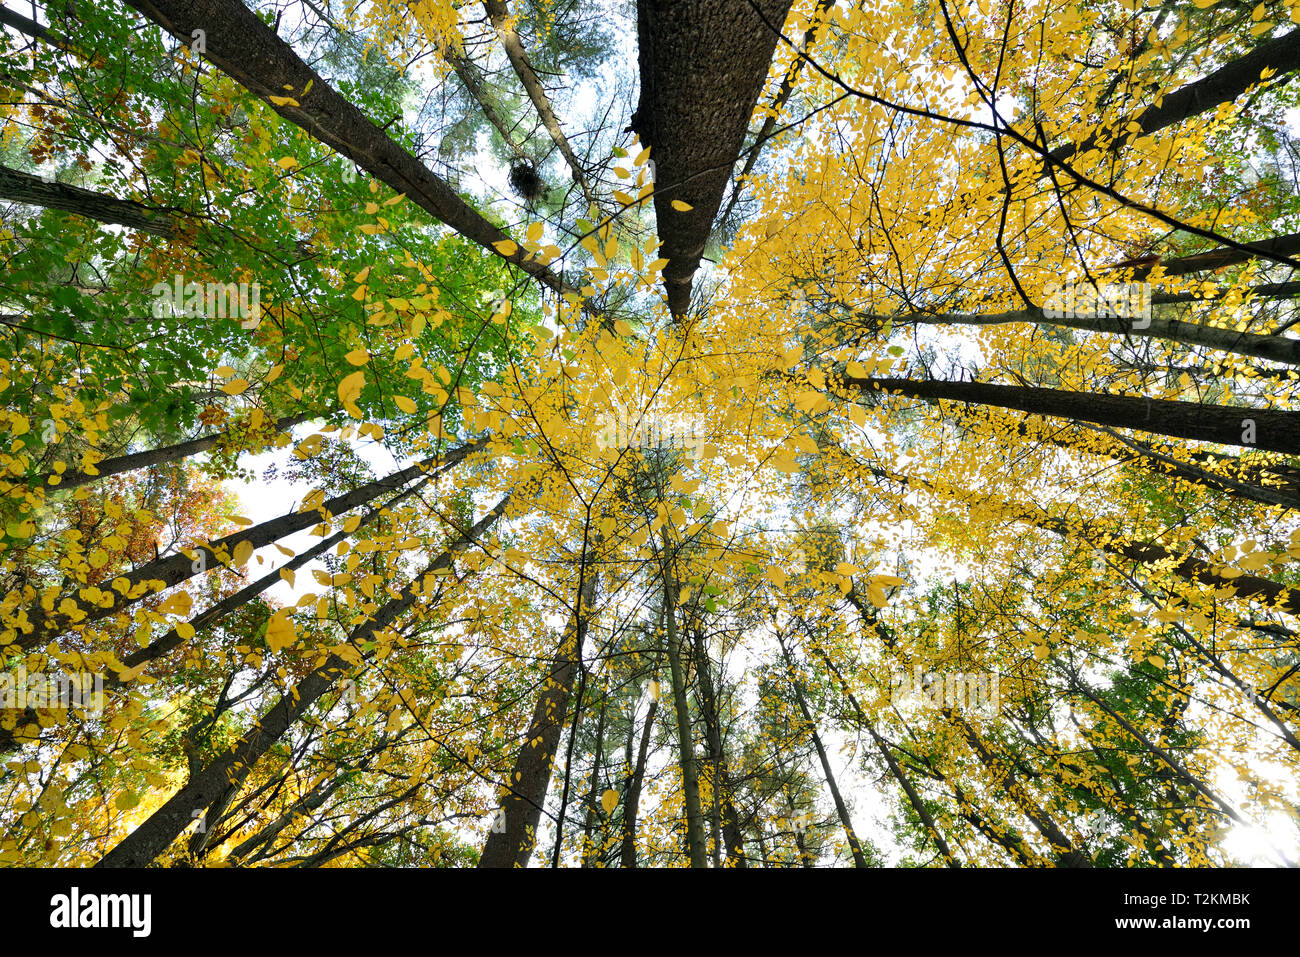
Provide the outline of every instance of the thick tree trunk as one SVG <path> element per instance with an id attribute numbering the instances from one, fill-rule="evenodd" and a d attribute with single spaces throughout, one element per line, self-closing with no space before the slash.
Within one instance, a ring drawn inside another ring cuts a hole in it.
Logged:
<path id="1" fill-rule="evenodd" d="M 1161 97 L 1159 104 L 1150 106 L 1134 117 L 1122 119 L 1111 126 L 1113 138 L 1110 149 L 1117 149 L 1129 139 L 1151 134 L 1235 99 L 1251 86 L 1260 82 L 1261 71 L 1269 69 L 1278 74 L 1288 74 L 1300 68 L 1300 28 L 1280 37 L 1264 42 L 1249 53 L 1228 63 L 1206 76 Z M 1095 133 L 1079 145 L 1067 144 L 1051 151 L 1051 158 L 1059 162 L 1099 147 Z M 1137 130 L 1129 130 L 1133 123 L 1137 124 Z"/>
<path id="2" fill-rule="evenodd" d="M 542 684 L 542 691 L 505 787 L 507 792 L 500 809 L 500 827 L 489 832 L 478 866 L 485 868 L 526 867 L 535 844 L 537 831 L 573 686 L 574 676 L 580 661 L 590 613 L 596 599 L 598 577 L 588 551 L 584 550 L 575 611 L 560 643 L 550 669 Z"/>
<path id="3" fill-rule="evenodd" d="M 670 260 L 663 272 L 669 309 L 681 321 L 690 306 L 691 286 L 770 65 L 778 36 L 791 4 L 788 0 L 638 0 L 637 9 L 641 98 L 631 124 L 644 146 L 651 146 L 655 169 L 654 201 L 661 247 L 659 255 Z M 690 209 L 674 209 L 672 202 L 683 201 Z"/>

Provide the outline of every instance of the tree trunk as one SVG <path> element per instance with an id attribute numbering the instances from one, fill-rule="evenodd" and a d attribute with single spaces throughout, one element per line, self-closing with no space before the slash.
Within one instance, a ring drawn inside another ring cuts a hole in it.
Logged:
<path id="1" fill-rule="evenodd" d="M 80 472 L 66 471 L 60 477 L 57 488 L 68 489 L 92 483 L 107 477 L 178 460 L 206 451 L 219 442 L 228 433 L 214 433 L 191 440 L 155 449 L 122 455 L 103 460 L 95 465 L 96 475 Z M 283 432 L 314 417 L 316 413 L 300 413 L 295 415 L 282 418 L 275 423 L 275 430 Z M 38 476 L 40 484 L 47 484 L 56 473 L 50 472 Z"/>
<path id="2" fill-rule="evenodd" d="M 655 166 L 655 206 L 661 256 L 670 260 L 663 273 L 669 307 L 675 319 L 683 320 L 689 306 L 693 276 L 698 267 L 770 65 L 780 30 L 790 7 L 790 0 L 637 0 L 638 52 L 641 88 L 639 105 L 630 122 L 642 145 L 651 147 Z M 672 201 L 683 201 L 689 208 L 675 209 Z"/>
<path id="3" fill-rule="evenodd" d="M 501 803 L 501 829 L 494 828 L 488 835 L 478 866 L 485 868 L 525 867 L 535 845 L 536 835 L 572 690 L 574 675 L 580 661 L 590 613 L 595 601 L 598 577 L 585 547 L 579 577 L 577 607 L 561 640 L 509 778 L 504 787 L 508 794 Z"/>
<path id="4" fill-rule="evenodd" d="M 194 812 L 211 807 L 230 787 L 237 787 L 250 774 L 255 763 L 303 716 L 307 709 L 355 665 L 337 654 L 331 654 L 327 660 L 302 679 L 251 727 L 234 745 L 196 774 L 164 804 L 104 856 L 95 867 L 144 867 L 158 857 L 194 819 Z M 363 659 L 368 656 L 358 650 L 371 638 L 388 627 L 417 603 L 424 576 L 439 568 L 449 568 L 452 557 L 482 536 L 498 519 L 510 501 L 508 495 L 427 566 L 426 570 L 406 585 L 400 596 L 386 603 L 372 619 L 354 628 L 347 641 Z"/>
<path id="5" fill-rule="evenodd" d="M 952 381 L 845 377 L 845 385 L 863 392 L 892 394 L 925 400 L 942 400 L 1015 409 L 1037 415 L 1073 419 L 1132 430 L 1228 445 L 1250 447 L 1300 455 L 1300 413 L 1095 393 L 1087 393 L 1035 387 Z"/>
<path id="6" fill-rule="evenodd" d="M 686 816 L 686 845 L 692 868 L 707 868 L 708 862 L 702 808 L 699 795 L 698 772 L 695 756 L 686 684 L 676 620 L 676 598 L 673 578 L 669 565 L 668 550 L 669 542 L 665 531 L 663 544 L 662 569 L 667 652 L 669 662 L 677 730 L 679 756 Z"/>
<path id="7" fill-rule="evenodd" d="M 523 246 L 507 255 L 494 245 L 510 241 L 510 237 L 467 204 L 451 187 L 381 129 L 298 57 L 294 50 L 239 0 L 127 0 L 128 4 L 187 45 L 193 42 L 194 30 L 204 30 L 206 59 L 254 94 L 267 100 L 270 108 L 344 156 L 466 238 L 508 261 L 557 292 L 575 292 L 547 267 L 539 264 Z M 289 101 L 278 105 L 269 99 L 289 96 Z"/>
<path id="8" fill-rule="evenodd" d="M 638 866 L 636 852 L 636 828 L 640 793 L 644 779 L 653 727 L 660 700 L 656 696 L 651 701 L 643 728 L 635 766 L 628 778 L 625 790 L 623 834 L 621 853 L 621 866 L 625 868 L 634 868 Z"/>
<path id="9" fill-rule="evenodd" d="M 197 571 L 194 566 L 200 559 L 191 560 L 181 553 L 160 557 L 123 576 L 129 584 L 128 595 L 138 584 L 152 580 L 161 580 L 169 588 L 220 564 L 216 557 L 218 551 L 230 552 L 237 544 L 248 542 L 256 549 L 319 523 L 322 509 L 333 516 L 345 513 L 409 482 L 437 463 L 436 475 L 456 465 L 467 456 L 485 445 L 486 439 L 480 439 L 437 457 L 424 460 L 385 478 L 379 479 L 322 503 L 319 508 L 293 512 L 237 532 L 195 549 L 201 556 L 201 567 Z M 20 632 L 17 645 L 24 648 L 45 642 L 75 624 L 88 624 L 111 615 L 151 593 L 146 591 L 131 597 L 102 581 L 98 586 L 103 596 L 100 603 L 83 609 L 85 616 L 75 621 L 64 613 L 46 614 L 42 606 L 33 606 L 28 613 L 28 628 L 10 625 Z"/>

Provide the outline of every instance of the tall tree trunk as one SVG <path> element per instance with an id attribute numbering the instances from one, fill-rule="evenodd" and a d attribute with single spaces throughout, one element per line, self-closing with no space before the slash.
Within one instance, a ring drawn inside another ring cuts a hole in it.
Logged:
<path id="1" fill-rule="evenodd" d="M 584 547 L 579 574 L 578 596 L 575 610 L 560 642 L 508 780 L 504 786 L 507 793 L 500 808 L 501 826 L 489 832 L 478 867 L 493 868 L 525 867 L 535 845 L 537 827 L 540 820 L 571 695 L 575 671 L 579 665 L 590 613 L 596 599 L 598 577 L 588 549 Z"/>
<path id="2" fill-rule="evenodd" d="M 119 225 L 164 238 L 172 238 L 178 234 L 177 219 L 182 213 L 174 209 L 153 207 L 136 202 L 109 197 L 77 186 L 43 180 L 39 177 L 0 165 L 0 198 L 30 205 L 64 211 L 106 223 Z"/>
<path id="3" fill-rule="evenodd" d="M 1209 348 L 1224 352 L 1293 365 L 1300 365 L 1300 339 L 1277 334 L 1248 333 L 1236 330 L 1150 316 L 1146 327 L 1135 326 L 1132 318 L 1077 316 L 1047 317 L 1043 308 L 1036 308 L 986 314 L 969 314 L 947 313 L 899 317 L 894 319 L 895 324 L 906 321 L 940 326 L 951 325 L 989 326 L 1016 323 L 1030 323 L 1138 338 L 1150 338 Z M 887 317 L 871 317 L 885 322 Z"/>
<path id="4" fill-rule="evenodd" d="M 573 180 L 578 184 L 588 205 L 597 205 L 585 170 L 560 127 L 544 88 L 529 61 L 521 39 L 514 27 L 507 0 L 485 0 L 484 6 L 494 31 L 501 41 L 516 75 L 525 89 L 542 123 L 570 169 Z"/>
<path id="5" fill-rule="evenodd" d="M 634 868 L 638 866 L 636 851 L 636 831 L 640 796 L 647 764 L 650 743 L 655 719 L 659 704 L 659 698 L 656 694 L 650 703 L 642 732 L 635 765 L 627 780 L 625 790 L 623 832 L 621 851 L 621 866 L 625 868 Z"/>
<path id="6" fill-rule="evenodd" d="M 1074 419 L 1144 432 L 1236 446 L 1243 446 L 1300 455 L 1300 413 L 1095 393 L 1074 392 L 1047 388 L 938 380 L 845 377 L 846 386 L 866 393 L 899 395 L 924 400 L 942 400 L 1014 409 L 1037 415 Z"/>
<path id="7" fill-rule="evenodd" d="M 130 586 L 124 593 L 102 581 L 98 587 L 103 596 L 99 603 L 83 609 L 83 617 L 75 620 L 62 612 L 47 614 L 41 605 L 32 606 L 27 613 L 27 624 L 5 622 L 6 626 L 14 629 L 19 647 L 27 648 L 46 642 L 74 624 L 89 624 L 111 615 L 151 593 L 148 589 L 138 590 L 136 586 L 154 580 L 161 581 L 169 588 L 219 565 L 218 553 L 230 554 L 237 544 L 248 542 L 256 549 L 319 523 L 322 510 L 334 517 L 369 502 L 389 491 L 400 488 L 435 466 L 434 476 L 451 468 L 486 444 L 486 439 L 480 439 L 439 456 L 424 460 L 389 476 L 372 482 L 322 503 L 319 508 L 293 512 L 237 532 L 195 549 L 202 557 L 193 560 L 180 553 L 158 558 L 123 576 Z M 55 601 L 56 609 L 62 600 Z"/>
<path id="8" fill-rule="evenodd" d="M 698 769 L 695 756 L 686 683 L 676 619 L 676 602 L 675 583 L 670 566 L 668 537 L 665 530 L 663 541 L 662 568 L 667 654 L 669 663 L 677 729 L 679 761 L 682 776 L 684 804 L 686 815 L 686 847 L 692 867 L 705 869 L 708 865 L 708 859 L 701 802 L 699 794 Z"/>
<path id="9" fill-rule="evenodd" d="M 303 61 L 290 46 L 239 0 L 127 0 L 128 4 L 187 45 L 192 42 L 195 30 L 204 30 L 206 59 L 255 95 L 266 99 L 270 108 L 399 193 L 406 194 L 417 206 L 493 255 L 500 256 L 558 293 L 575 292 L 547 267 L 539 264 L 527 250 L 509 241 L 511 237 L 472 208 L 452 188 L 342 96 Z M 271 102 L 289 96 L 288 102 Z M 515 247 L 508 255 L 501 250 Z"/>
<path id="10" fill-rule="evenodd" d="M 257 761 L 274 745 L 339 678 L 355 666 L 335 652 L 300 681 L 258 720 L 238 741 L 200 771 L 191 775 L 187 783 L 156 811 L 116 845 L 94 866 L 99 867 L 143 867 L 154 861 L 195 819 L 194 812 L 203 812 L 247 778 Z M 399 596 L 383 605 L 371 619 L 359 625 L 349 634 L 348 643 L 364 661 L 371 653 L 360 651 L 366 642 L 387 628 L 417 603 L 424 576 L 440 568 L 450 568 L 451 558 L 481 537 L 498 519 L 509 504 L 508 495 L 429 564 L 424 571 L 405 586 Z"/>
<path id="11" fill-rule="evenodd" d="M 868 865 L 852 825 L 851 817 L 838 787 L 824 746 L 815 722 L 808 707 L 797 678 L 792 657 L 779 631 L 777 637 L 786 666 L 788 679 L 799 709 L 808 729 L 830 791 L 854 861 L 855 867 L 865 869 Z"/>
<path id="12" fill-rule="evenodd" d="M 586 801 L 586 812 L 583 833 L 583 840 L 581 860 L 583 867 L 593 867 L 599 861 L 596 844 L 593 835 L 595 831 L 601 795 L 600 786 L 603 768 L 603 754 L 604 732 L 609 704 L 608 695 L 602 698 L 597 724 L 596 741 L 594 750 L 591 781 Z"/>
<path id="13" fill-rule="evenodd" d="M 218 443 L 227 433 L 219 432 L 172 445 L 118 456 L 103 460 L 95 465 L 96 475 L 78 471 L 66 471 L 59 476 L 58 489 L 69 489 L 92 483 L 108 477 L 179 460 L 208 450 Z M 278 432 L 283 432 L 314 417 L 315 413 L 305 412 L 281 418 L 273 425 Z M 38 480 L 43 486 L 57 473 L 49 472 L 39 476 Z"/>
<path id="14" fill-rule="evenodd" d="M 700 627 L 691 627 L 692 642 L 699 685 L 698 699 L 705 730 L 713 772 L 713 812 L 715 836 L 715 867 L 719 848 L 724 846 L 728 865 L 734 868 L 746 868 L 743 846 L 743 838 L 734 804 L 732 783 L 724 748 L 718 698 L 712 679 L 712 666 Z"/>
<path id="15" fill-rule="evenodd" d="M 780 31 L 791 4 L 789 0 L 637 0 L 637 16 L 640 102 L 630 124 L 644 146 L 650 146 L 656 164 L 654 200 L 661 256 L 670 260 L 662 272 L 669 306 L 673 317 L 681 321 L 689 308 L 693 277 L 698 267 L 767 74 Z M 674 200 L 686 204 L 684 209 L 672 206 Z"/>

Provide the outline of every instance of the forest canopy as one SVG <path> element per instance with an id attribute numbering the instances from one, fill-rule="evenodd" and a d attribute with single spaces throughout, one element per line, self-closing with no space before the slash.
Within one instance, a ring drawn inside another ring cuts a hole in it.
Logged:
<path id="1" fill-rule="evenodd" d="M 1300 862 L 1300 240 L 1300 0 L 599 0 L 6 0 L 0 12 L 0 858 L 3 866 L 1223 867 Z"/>

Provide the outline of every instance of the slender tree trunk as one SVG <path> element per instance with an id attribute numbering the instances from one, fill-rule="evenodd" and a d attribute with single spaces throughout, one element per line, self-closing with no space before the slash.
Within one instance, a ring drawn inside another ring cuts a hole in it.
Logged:
<path id="1" fill-rule="evenodd" d="M 77 620 L 61 612 L 48 614 L 40 604 L 28 609 L 26 627 L 20 622 L 4 623 L 18 635 L 18 646 L 25 648 L 44 643 L 74 624 L 89 624 L 111 615 L 151 593 L 148 589 L 136 587 L 151 581 L 163 581 L 163 588 L 169 588 L 219 565 L 218 554 L 231 555 L 236 545 L 247 542 L 256 549 L 319 523 L 323 511 L 334 517 L 356 508 L 425 474 L 436 465 L 434 476 L 451 468 L 486 444 L 486 439 L 480 439 L 434 458 L 427 459 L 382 479 L 377 480 L 322 503 L 319 508 L 293 512 L 237 532 L 195 549 L 200 557 L 192 560 L 180 552 L 158 558 L 123 576 L 130 585 L 124 593 L 102 581 L 98 587 L 103 597 L 98 603 L 82 609 L 84 615 Z M 76 602 L 75 594 L 67 596 Z"/>
<path id="2" fill-rule="evenodd" d="M 676 620 L 676 595 L 668 557 L 669 542 L 665 531 L 662 557 L 667 653 L 669 663 L 677 729 L 679 760 L 682 776 L 684 801 L 686 816 L 686 845 L 692 868 L 707 868 L 708 860 L 694 746 L 684 670 Z"/>
<path id="3" fill-rule="evenodd" d="M 103 460 L 95 465 L 96 475 L 77 471 L 65 471 L 59 478 L 57 485 L 58 489 L 69 489 L 93 483 L 108 477 L 179 460 L 209 450 L 228 434 L 219 432 L 168 446 L 119 456 Z M 316 413 L 300 413 L 292 416 L 283 417 L 274 424 L 276 432 L 283 432 L 314 417 Z M 38 477 L 39 483 L 45 486 L 57 473 L 47 472 Z"/>
<path id="4" fill-rule="evenodd" d="M 521 39 L 514 28 L 507 0 L 485 0 L 484 6 L 494 31 L 502 43 L 513 69 L 526 91 L 541 121 L 569 167 L 574 181 L 578 184 L 588 205 L 597 205 L 585 171 L 560 127 L 545 91 L 529 61 Z"/>
<path id="5" fill-rule="evenodd" d="M 594 835 L 598 818 L 598 809 L 601 796 L 600 785 L 603 769 L 603 753 L 604 733 L 609 703 L 607 695 L 602 700 L 597 724 L 596 743 L 594 751 L 592 776 L 587 798 L 582 853 L 582 867 L 594 867 L 599 860 Z"/>
<path id="6" fill-rule="evenodd" d="M 1144 327 L 1135 326 L 1133 318 L 1118 318 L 1079 316 L 1065 316 L 1048 318 L 1042 309 L 1036 308 L 981 315 L 952 313 L 911 316 L 894 319 L 895 323 L 906 321 L 940 326 L 953 325 L 985 326 L 1024 323 L 1067 328 L 1143 339 L 1150 338 L 1209 348 L 1224 352 L 1293 365 L 1300 365 L 1300 339 L 1286 336 L 1243 332 L 1230 329 L 1151 316 Z"/>
<path id="7" fill-rule="evenodd" d="M 628 778 L 625 790 L 623 833 L 621 852 L 621 866 L 625 868 L 634 868 L 638 866 L 636 850 L 636 833 L 640 794 L 643 784 L 654 723 L 659 704 L 659 700 L 657 696 L 651 700 L 643 728 L 635 766 Z"/>
<path id="8" fill-rule="evenodd" d="M 507 793 L 500 808 L 500 827 L 489 832 L 479 863 L 482 868 L 525 867 L 535 845 L 537 832 L 572 691 L 574 676 L 580 660 L 591 610 L 595 603 L 598 578 L 588 550 L 584 548 L 579 577 L 577 606 L 557 650 L 508 780 L 504 786 Z"/>
<path id="9" fill-rule="evenodd" d="M 238 741 L 196 774 L 164 804 L 104 856 L 95 867 L 141 867 L 153 862 L 195 820 L 194 813 L 210 808 L 230 787 L 238 787 L 249 775 L 256 763 L 354 664 L 337 654 L 333 654 L 302 679 L 254 724 Z M 424 572 L 406 585 L 399 597 L 387 602 L 370 620 L 354 628 L 347 642 L 363 660 L 369 656 L 360 650 L 366 642 L 391 625 L 418 602 L 424 576 L 440 568 L 450 568 L 451 558 L 482 536 L 498 519 L 510 501 L 508 495 L 427 566 Z"/>
<path id="10" fill-rule="evenodd" d="M 119 225 L 164 238 L 173 238 L 178 234 L 177 221 L 180 211 L 166 208 L 151 207 L 141 203 L 109 197 L 80 187 L 45 180 L 24 172 L 0 166 L 0 198 L 35 206 L 60 210 L 106 223 Z"/>
<path id="11" fill-rule="evenodd" d="M 721 718 L 717 693 L 712 681 L 712 667 L 703 637 L 699 629 L 692 628 L 692 641 L 697 674 L 699 678 L 699 705 L 704 724 L 714 777 L 713 800 L 713 822 L 715 833 L 715 867 L 719 850 L 724 845 L 728 865 L 734 868 L 746 868 L 743 846 L 743 835 L 739 827 L 733 796 L 733 788 L 723 743 Z"/>
<path id="12" fill-rule="evenodd" d="M 868 865 L 852 825 L 851 817 L 838 787 L 824 746 L 815 722 L 808 707 L 797 678 L 792 658 L 783 638 L 778 632 L 777 637 L 787 670 L 787 677 L 796 700 L 797 705 L 808 729 L 830 791 L 856 867 L 866 869 Z"/>
<path id="13" fill-rule="evenodd" d="M 1051 845 L 1061 867 L 1084 868 L 1092 867 L 1093 863 L 1085 851 L 1077 849 L 1047 812 L 1039 807 L 1016 780 L 1011 767 L 999 767 L 997 760 L 985 746 L 981 738 L 965 719 L 949 708 L 945 708 L 942 713 L 959 727 L 973 751 L 992 777 L 995 787 L 1009 795 L 1017 806 Z"/>
<path id="14" fill-rule="evenodd" d="M 940 400 L 1015 409 L 1036 415 L 1067 418 L 1150 433 L 1236 446 L 1254 447 L 1291 454 L 1300 454 L 1300 413 L 1105 394 L 1067 391 L 1045 388 L 950 381 L 846 377 L 845 382 L 848 387 L 868 393 L 899 395 L 924 400 Z"/>
<path id="15" fill-rule="evenodd" d="M 239 0 L 128 0 L 128 4 L 188 46 L 197 30 L 204 30 L 206 59 L 254 94 L 268 100 L 268 107 L 341 154 L 457 232 L 496 256 L 500 256 L 558 293 L 573 292 L 553 271 L 537 262 L 528 251 L 512 242 L 508 234 L 473 209 L 449 186 L 302 61 L 295 51 Z M 269 99 L 289 96 L 288 102 L 276 103 Z M 508 255 L 501 250 L 514 248 Z"/>

